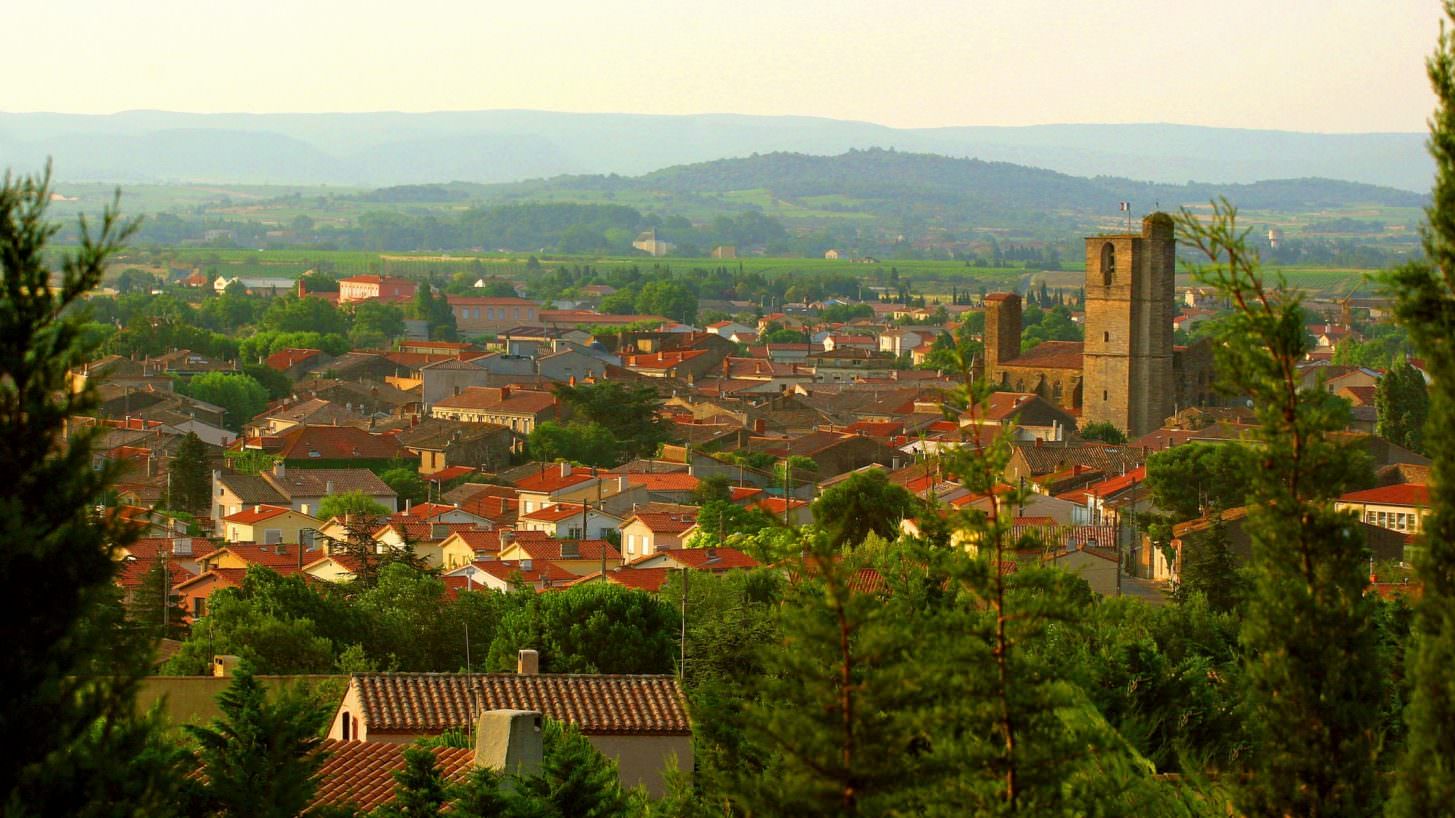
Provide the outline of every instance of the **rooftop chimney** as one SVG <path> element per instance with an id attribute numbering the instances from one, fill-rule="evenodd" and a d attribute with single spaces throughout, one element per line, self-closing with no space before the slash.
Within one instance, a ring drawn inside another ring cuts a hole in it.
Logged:
<path id="1" fill-rule="evenodd" d="M 286 468 L 284 460 L 280 459 L 274 463 L 272 469 L 273 474 L 277 477 L 282 478 L 286 476 Z"/>
<path id="2" fill-rule="evenodd" d="M 325 495 L 331 496 L 335 494 L 335 484 L 333 480 L 327 480 L 325 483 Z"/>
<path id="3" fill-rule="evenodd" d="M 572 472 L 572 468 L 569 462 L 562 461 L 560 464 L 560 473 L 561 477 L 565 477 L 570 476 Z"/>
<path id="4" fill-rule="evenodd" d="M 533 649 L 523 649 L 518 651 L 518 660 L 517 673 L 520 675 L 529 675 L 533 676 L 539 674 L 539 652 Z"/>
<path id="5" fill-rule="evenodd" d="M 480 714 L 477 727 L 474 760 L 476 766 L 521 776 L 529 776 L 538 770 L 543 760 L 542 715 L 538 712 L 515 710 L 491 710 Z"/>

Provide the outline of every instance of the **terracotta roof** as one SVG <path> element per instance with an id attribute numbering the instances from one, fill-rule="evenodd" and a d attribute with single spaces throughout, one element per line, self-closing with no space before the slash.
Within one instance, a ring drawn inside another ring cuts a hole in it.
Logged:
<path id="1" fill-rule="evenodd" d="M 770 514 L 781 514 L 785 511 L 785 507 L 796 509 L 808 504 L 807 501 L 795 499 L 785 501 L 782 497 L 765 497 L 752 505 Z"/>
<path id="2" fill-rule="evenodd" d="M 461 478 L 474 473 L 478 470 L 467 466 L 448 466 L 441 470 L 424 475 L 428 481 L 442 483 Z"/>
<path id="3" fill-rule="evenodd" d="M 1340 502 L 1407 506 L 1426 507 L 1430 505 L 1429 487 L 1425 485 L 1409 483 L 1402 483 L 1347 493 L 1338 498 Z"/>
<path id="4" fill-rule="evenodd" d="M 285 514 L 292 510 L 290 507 L 271 505 L 256 505 L 244 509 L 234 514 L 223 517 L 222 521 L 246 525 L 250 525 Z"/>
<path id="5" fill-rule="evenodd" d="M 759 562 L 736 548 L 717 546 L 719 547 L 665 549 L 652 556 L 660 556 L 694 570 L 720 571 L 758 567 Z"/>
<path id="6" fill-rule="evenodd" d="M 552 522 L 566 520 L 583 515 L 583 503 L 560 503 L 548 506 L 523 516 L 519 519 Z M 596 513 L 608 516 L 616 517 L 597 508 Z"/>
<path id="7" fill-rule="evenodd" d="M 123 589 L 132 589 L 140 587 L 147 574 L 156 568 L 158 561 L 156 557 L 126 559 L 119 563 L 114 579 L 116 584 Z M 183 567 L 174 559 L 169 559 L 166 563 L 169 576 L 169 588 L 193 578 L 195 574 Z"/>
<path id="8" fill-rule="evenodd" d="M 436 523 L 425 521 L 391 521 L 375 531 L 373 535 L 376 539 L 389 529 L 396 531 L 406 541 L 416 543 L 442 542 L 452 534 L 479 528 L 480 524 L 472 522 L 458 523 Z M 440 530 L 436 532 L 436 525 Z"/>
<path id="9" fill-rule="evenodd" d="M 391 437 L 375 435 L 363 429 L 347 426 L 303 425 L 286 430 L 271 438 L 248 438 L 245 448 L 259 448 L 287 459 L 387 459 L 400 456 L 404 449 Z"/>
<path id="10" fill-rule="evenodd" d="M 264 361 L 265 365 L 277 371 L 284 371 L 321 354 L 321 350 L 306 348 L 286 348 L 266 357 Z"/>
<path id="11" fill-rule="evenodd" d="M 310 807 L 354 805 L 362 815 L 393 801 L 395 793 L 394 772 L 404 769 L 404 751 L 408 745 L 373 742 L 350 742 L 326 739 L 321 748 L 325 759 L 316 777 L 317 787 Z M 474 753 L 472 748 L 441 748 L 433 748 L 439 770 L 445 782 L 461 781 L 473 769 Z"/>
<path id="12" fill-rule="evenodd" d="M 245 569 L 217 568 L 206 571 L 182 581 L 173 586 L 174 591 L 205 581 L 215 581 L 225 587 L 242 587 L 247 571 Z"/>
<path id="13" fill-rule="evenodd" d="M 663 675 L 491 674 L 371 673 L 354 675 L 350 683 L 355 686 L 370 733 L 438 733 L 451 728 L 466 728 L 472 716 L 471 695 L 478 690 L 480 708 L 533 710 L 560 721 L 576 725 L 585 735 L 691 735 L 684 697 L 674 677 Z"/>
<path id="14" fill-rule="evenodd" d="M 647 528 L 655 533 L 681 533 L 696 524 L 696 514 L 677 514 L 657 512 L 638 512 L 623 525 L 629 524 L 632 519 L 642 522 Z"/>
<path id="15" fill-rule="evenodd" d="M 546 583 L 568 583 L 576 579 L 577 575 L 548 560 L 535 561 L 530 568 L 524 568 L 519 560 L 505 560 L 486 559 L 473 561 L 472 565 L 478 570 L 491 575 L 504 582 L 510 582 L 518 578 L 527 584 Z"/>
<path id="16" fill-rule="evenodd" d="M 620 560 L 620 552 L 606 540 L 593 539 L 564 541 L 553 539 L 535 539 L 517 538 L 511 546 L 518 546 L 534 561 L 552 561 L 565 559 L 600 560 L 604 549 L 606 560 Z M 577 557 L 563 557 L 564 547 L 568 542 L 576 547 Z"/>
<path id="17" fill-rule="evenodd" d="M 564 464 L 560 466 L 550 466 L 537 473 L 516 481 L 516 488 L 521 491 L 550 493 L 560 489 L 586 482 L 593 479 L 591 474 L 581 470 L 571 470 Z"/>
<path id="18" fill-rule="evenodd" d="M 627 356 L 623 356 L 623 365 L 629 368 L 644 369 L 668 369 L 684 362 L 706 354 L 708 350 L 678 350 L 680 351 L 662 352 Z"/>
<path id="19" fill-rule="evenodd" d="M 1050 369 L 1064 369 L 1081 370 L 1083 366 L 1083 358 L 1084 346 L 1083 342 L 1069 341 L 1044 341 L 1033 348 L 1010 360 L 1001 362 L 1000 366 L 1007 367 Z"/>
<path id="20" fill-rule="evenodd" d="M 432 405 L 437 408 L 488 411 L 508 414 L 537 415 L 555 406 L 556 398 L 552 393 L 530 390 L 518 390 L 507 387 L 467 387 L 457 395 L 440 400 Z"/>
<path id="21" fill-rule="evenodd" d="M 415 503 L 408 511 L 397 512 L 389 518 L 391 522 L 401 522 L 424 521 L 446 513 L 461 510 L 456 505 L 430 502 Z"/>
<path id="22" fill-rule="evenodd" d="M 221 547 L 209 553 L 201 555 L 197 560 L 215 563 L 217 557 L 225 551 L 247 563 L 263 566 L 280 573 L 289 573 L 297 570 L 299 566 L 297 544 L 285 553 L 278 553 L 278 545 L 264 545 L 249 543 L 232 543 Z M 310 561 L 305 555 L 305 561 Z"/>
<path id="23" fill-rule="evenodd" d="M 655 593 L 661 589 L 674 569 L 668 568 L 639 568 L 626 566 L 607 572 L 606 581 L 625 587 Z M 602 576 L 599 571 L 576 579 L 568 585 L 573 586 L 601 580 Z"/>
<path id="24" fill-rule="evenodd" d="M 681 472 L 660 473 L 632 472 L 623 475 L 628 484 L 644 486 L 649 491 L 690 491 L 696 488 L 700 482 L 698 478 L 690 474 Z"/>

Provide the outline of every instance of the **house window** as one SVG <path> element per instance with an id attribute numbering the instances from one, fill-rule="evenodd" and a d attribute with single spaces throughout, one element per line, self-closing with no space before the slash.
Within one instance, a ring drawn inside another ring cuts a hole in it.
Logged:
<path id="1" fill-rule="evenodd" d="M 348 711 L 344 710 L 342 714 L 342 740 L 347 742 L 351 740 L 351 717 Z"/>
<path id="2" fill-rule="evenodd" d="M 192 607 L 193 609 L 192 613 L 194 620 L 202 618 L 206 613 L 206 599 L 202 597 L 194 597 L 192 601 L 193 603 Z"/>
<path id="3" fill-rule="evenodd" d="M 1109 335 L 1109 331 L 1104 331 L 1103 335 L 1104 337 L 1103 338 L 1104 342 L 1109 342 L 1110 339 Z"/>
<path id="4" fill-rule="evenodd" d="M 1109 391 L 1105 390 L 1104 389 L 1103 397 L 1103 401 L 1105 402 L 1109 400 Z"/>
<path id="5" fill-rule="evenodd" d="M 582 529 L 578 527 L 569 527 L 567 537 L 569 539 L 580 539 Z"/>

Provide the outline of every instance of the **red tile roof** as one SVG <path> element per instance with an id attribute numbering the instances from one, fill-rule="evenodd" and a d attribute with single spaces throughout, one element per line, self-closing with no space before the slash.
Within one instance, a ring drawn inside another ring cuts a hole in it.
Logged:
<path id="1" fill-rule="evenodd" d="M 321 354 L 321 350 L 306 348 L 286 348 L 266 357 L 264 361 L 265 365 L 277 371 L 284 371 Z"/>
<path id="2" fill-rule="evenodd" d="M 636 568 L 628 566 L 606 572 L 606 580 L 623 587 L 655 593 L 661 589 L 674 569 L 668 568 Z M 594 581 L 601 582 L 602 573 L 596 572 L 577 579 L 569 584 L 573 586 Z"/>
<path id="3" fill-rule="evenodd" d="M 244 525 L 250 525 L 282 515 L 293 509 L 287 507 L 272 505 L 256 505 L 244 509 L 234 514 L 223 517 L 223 521 Z"/>
<path id="4" fill-rule="evenodd" d="M 569 466 L 563 464 L 559 466 L 548 466 L 542 471 L 516 481 L 516 488 L 522 492 L 547 493 L 586 482 L 594 478 L 584 470 L 570 470 Z"/>
<path id="5" fill-rule="evenodd" d="M 691 360 L 707 353 L 707 350 L 682 350 L 669 352 L 660 352 L 637 355 L 623 356 L 623 365 L 628 368 L 658 370 L 669 369 L 686 361 Z"/>
<path id="6" fill-rule="evenodd" d="M 491 674 L 371 673 L 354 675 L 350 683 L 357 689 L 368 732 L 413 734 L 438 733 L 451 728 L 464 728 L 478 710 L 509 709 L 534 710 L 554 719 L 576 725 L 585 735 L 690 735 L 691 729 L 684 698 L 674 677 L 661 675 Z M 478 704 L 472 706 L 472 698 L 478 693 Z"/>
<path id="7" fill-rule="evenodd" d="M 387 459 L 402 456 L 406 452 L 393 438 L 374 434 L 356 427 L 342 426 L 305 425 L 291 428 L 271 438 L 249 438 L 244 445 L 249 448 L 259 448 L 287 459 Z"/>
<path id="8" fill-rule="evenodd" d="M 532 390 L 514 389 L 510 387 L 466 387 L 457 395 L 433 403 L 435 408 L 487 411 L 500 413 L 535 416 L 554 408 L 557 400 L 552 393 Z"/>
<path id="9" fill-rule="evenodd" d="M 1425 507 L 1430 506 L 1429 489 L 1426 485 L 1410 483 L 1403 483 L 1346 493 L 1339 498 L 1340 502 Z"/>
<path id="10" fill-rule="evenodd" d="M 317 787 L 311 808 L 327 805 L 343 806 L 351 803 L 362 815 L 393 801 L 395 793 L 395 781 L 393 773 L 405 767 L 403 754 L 408 745 L 373 742 L 350 742 L 326 740 L 321 748 L 326 757 L 317 776 Z M 433 748 L 441 775 L 447 783 L 461 781 L 473 769 L 474 753 L 473 748 Z"/>
<path id="11" fill-rule="evenodd" d="M 584 506 L 579 503 L 560 503 L 550 505 L 521 517 L 521 519 L 548 522 L 557 522 L 582 517 Z M 597 512 L 605 514 L 607 512 Z"/>
<path id="12" fill-rule="evenodd" d="M 531 568 L 523 568 L 519 560 L 505 560 L 485 559 L 472 562 L 475 568 L 504 582 L 512 582 L 517 579 L 528 584 L 545 583 L 568 583 L 576 579 L 577 575 L 548 560 L 534 561 Z"/>
<path id="13" fill-rule="evenodd" d="M 713 572 L 757 567 L 761 563 L 736 548 L 718 546 L 720 547 L 665 549 L 646 559 L 662 556 L 680 565 L 697 570 L 704 570 Z"/>
<path id="14" fill-rule="evenodd" d="M 629 524 L 633 519 L 642 522 L 647 528 L 655 533 L 680 533 L 692 527 L 696 522 L 696 513 L 638 512 L 623 525 Z"/>
<path id="15" fill-rule="evenodd" d="M 644 486 L 648 491 L 692 491 L 699 485 L 700 481 L 696 476 L 683 472 L 656 473 L 636 472 L 619 475 L 626 478 L 627 484 Z"/>
<path id="16" fill-rule="evenodd" d="M 432 482 L 445 482 L 461 478 L 476 472 L 477 470 L 473 468 L 465 466 L 450 466 L 435 472 L 425 475 L 426 479 Z"/>

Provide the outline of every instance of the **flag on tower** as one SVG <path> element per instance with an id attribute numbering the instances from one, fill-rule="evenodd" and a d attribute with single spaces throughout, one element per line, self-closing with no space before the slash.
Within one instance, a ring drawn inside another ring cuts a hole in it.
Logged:
<path id="1" fill-rule="evenodd" d="M 1130 212 L 1130 202 L 1126 201 L 1122 201 L 1120 204 L 1120 211 L 1125 212 Z"/>

